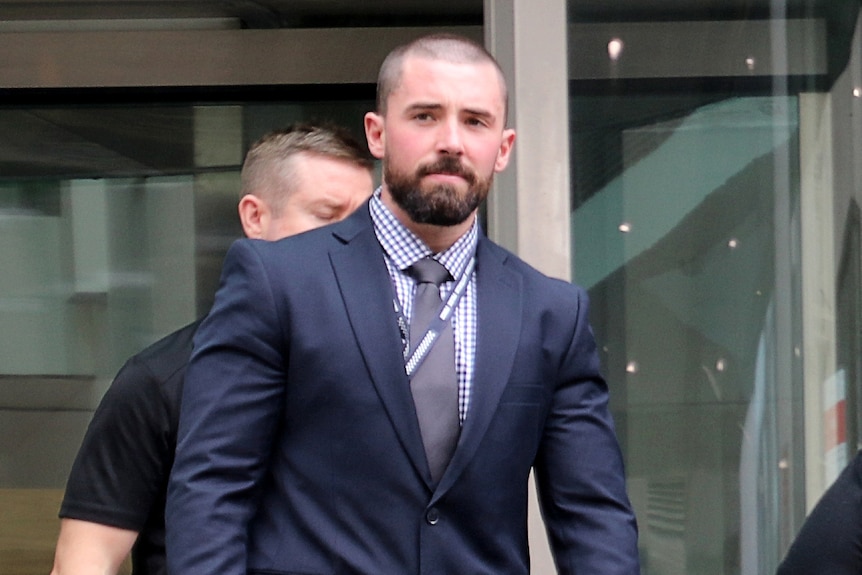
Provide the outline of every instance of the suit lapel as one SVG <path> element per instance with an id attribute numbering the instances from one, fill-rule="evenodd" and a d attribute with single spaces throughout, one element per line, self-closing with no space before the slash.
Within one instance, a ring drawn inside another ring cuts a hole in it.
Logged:
<path id="1" fill-rule="evenodd" d="M 378 241 L 374 233 L 367 204 L 332 231 L 338 243 L 330 252 L 330 260 L 354 335 L 378 395 L 407 453 L 419 475 L 429 482 L 430 476 L 401 352 L 402 345 L 392 301 L 394 292 Z"/>
<path id="2" fill-rule="evenodd" d="M 447 490 L 457 479 L 475 453 L 496 411 L 502 393 L 509 379 L 521 331 L 522 305 L 521 277 L 504 265 L 507 254 L 494 246 L 488 239 L 482 236 L 477 247 L 477 265 L 476 270 L 478 318 L 477 346 L 473 381 L 469 409 L 463 427 L 458 446 L 435 494 L 435 499 Z"/>

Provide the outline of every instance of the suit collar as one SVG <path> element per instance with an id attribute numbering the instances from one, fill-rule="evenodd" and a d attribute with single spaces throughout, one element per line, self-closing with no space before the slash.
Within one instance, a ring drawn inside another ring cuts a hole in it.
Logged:
<path id="1" fill-rule="evenodd" d="M 477 248 L 477 265 L 476 269 L 478 320 L 477 347 L 470 405 L 455 453 L 435 493 L 435 500 L 453 485 L 475 454 L 497 410 L 500 398 L 509 379 L 521 331 L 522 305 L 522 289 L 521 276 L 507 265 L 508 253 L 481 235 Z"/>
<path id="2" fill-rule="evenodd" d="M 330 258 L 353 331 L 378 395 L 403 446 L 419 475 L 433 488 L 401 354 L 402 344 L 391 302 L 394 292 L 379 244 L 373 230 L 367 205 L 339 224 L 333 225 L 333 233 L 339 243 L 330 252 Z M 521 276 L 507 265 L 508 254 L 481 234 L 476 251 L 477 263 L 476 268 L 478 319 L 477 347 L 470 406 L 453 459 L 435 491 L 434 500 L 451 487 L 472 459 L 489 426 L 510 375 L 521 331 L 522 305 Z"/>
<path id="3" fill-rule="evenodd" d="M 374 233 L 367 204 L 345 220 L 333 227 L 333 234 L 339 243 L 329 252 L 330 259 L 345 306 L 348 319 L 376 391 L 399 438 L 418 474 L 430 483 L 430 476 L 401 351 L 402 344 L 392 303 L 394 292 L 379 243 Z"/>

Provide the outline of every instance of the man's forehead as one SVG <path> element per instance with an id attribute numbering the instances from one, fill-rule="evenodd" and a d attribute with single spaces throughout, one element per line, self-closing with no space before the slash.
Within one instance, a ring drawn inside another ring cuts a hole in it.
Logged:
<path id="1" fill-rule="evenodd" d="M 485 60 L 471 60 L 455 58 L 442 58 L 434 57 L 422 54 L 407 54 L 403 60 L 401 66 L 401 74 L 406 75 L 413 71 L 420 69 L 437 68 L 441 70 L 454 70 L 461 69 L 475 73 L 492 73 L 499 76 L 498 69 L 493 62 Z"/>
<path id="2" fill-rule="evenodd" d="M 503 105 L 505 98 L 505 86 L 504 81 L 497 68 L 493 63 L 485 61 L 454 61 L 432 58 L 419 55 L 410 55 L 402 62 L 401 79 L 391 93 L 422 100 L 432 94 L 439 88 L 445 89 L 452 85 L 457 86 L 459 96 L 469 99 L 491 100 Z"/>

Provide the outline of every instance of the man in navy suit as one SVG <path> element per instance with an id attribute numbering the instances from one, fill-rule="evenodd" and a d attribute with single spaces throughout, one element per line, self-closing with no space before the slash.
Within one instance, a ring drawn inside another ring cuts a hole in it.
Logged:
<path id="1" fill-rule="evenodd" d="M 184 390 L 178 445 L 167 503 L 168 559 L 171 574 L 278 574 L 453 575 L 530 573 L 527 532 L 528 477 L 535 469 L 539 498 L 559 574 L 633 575 L 639 573 L 636 523 L 626 493 L 622 460 L 611 418 L 583 290 L 568 283 L 546 277 L 486 238 L 477 224 L 477 209 L 488 193 L 494 173 L 505 169 L 516 135 L 505 127 L 507 96 L 502 70 L 482 47 L 458 36 L 438 35 L 419 39 L 390 53 L 379 72 L 377 111 L 366 115 L 365 126 L 370 152 L 383 160 L 383 184 L 367 204 L 343 222 L 274 243 L 239 240 L 227 254 L 215 305 L 198 332 Z M 431 365 L 441 380 L 453 373 L 455 442 L 439 466 L 436 446 L 426 447 L 425 407 L 412 391 L 414 338 L 406 329 L 419 298 L 413 269 L 428 256 L 445 268 L 438 325 L 425 334 L 454 334 L 454 360 Z"/>

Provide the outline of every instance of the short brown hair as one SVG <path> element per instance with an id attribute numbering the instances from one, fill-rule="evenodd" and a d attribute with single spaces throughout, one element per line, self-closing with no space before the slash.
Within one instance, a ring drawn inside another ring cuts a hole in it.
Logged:
<path id="1" fill-rule="evenodd" d="M 384 60 L 379 71 L 377 83 L 376 106 L 378 114 L 385 115 L 389 96 L 399 85 L 403 71 L 403 62 L 409 56 L 415 56 L 455 63 L 489 63 L 494 66 L 498 74 L 504 102 L 504 115 L 508 110 L 508 93 L 504 74 L 495 58 L 480 44 L 468 38 L 454 34 L 440 33 L 421 37 L 393 49 Z"/>
<path id="2" fill-rule="evenodd" d="M 279 215 L 286 198 L 293 192 L 291 185 L 292 177 L 276 179 L 272 177 L 274 169 L 290 174 L 292 163 L 296 156 L 302 153 L 306 153 L 350 163 L 372 172 L 374 164 L 370 155 L 347 130 L 339 126 L 324 124 L 297 123 L 285 128 L 269 132 L 252 144 L 245 157 L 241 173 L 240 195 L 253 194 L 265 200 L 274 214 Z M 277 180 L 278 189 L 272 189 Z"/>

